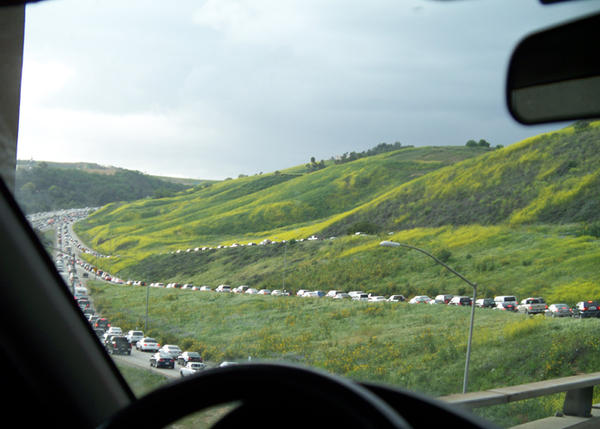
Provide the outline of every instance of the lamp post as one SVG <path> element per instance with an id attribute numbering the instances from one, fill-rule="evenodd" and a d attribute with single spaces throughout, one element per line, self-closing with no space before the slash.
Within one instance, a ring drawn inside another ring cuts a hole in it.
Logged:
<path id="1" fill-rule="evenodd" d="M 433 259 L 437 263 L 442 266 L 467 283 L 473 288 L 473 293 L 470 323 L 468 340 L 466 358 L 463 382 L 463 393 L 466 393 L 468 382 L 468 376 L 471 348 L 473 330 L 474 320 L 474 313 L 477 289 L 477 284 L 470 281 L 462 275 L 428 252 L 422 249 L 407 244 L 390 241 L 382 241 L 379 245 L 386 247 L 402 247 L 418 251 Z"/>
<path id="2" fill-rule="evenodd" d="M 286 268 L 286 264 L 287 266 L 286 259 L 286 253 L 288 241 L 286 240 L 281 240 L 282 243 L 284 247 L 284 263 L 283 267 L 282 284 L 282 292 L 285 292 L 285 286 Z M 275 239 L 280 240 L 278 237 L 274 237 Z"/>

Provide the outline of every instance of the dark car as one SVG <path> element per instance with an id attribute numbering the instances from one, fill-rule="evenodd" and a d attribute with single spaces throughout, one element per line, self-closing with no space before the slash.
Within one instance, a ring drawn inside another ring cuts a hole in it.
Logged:
<path id="1" fill-rule="evenodd" d="M 591 300 L 586 301 L 582 301 L 577 303 L 573 310 L 573 317 L 580 318 L 587 318 L 600 317 L 600 308 L 598 302 Z"/>
<path id="2" fill-rule="evenodd" d="M 491 308 L 495 307 L 495 303 L 493 298 L 483 298 L 481 299 L 477 299 L 476 304 L 477 307 L 484 308 Z"/>
<path id="3" fill-rule="evenodd" d="M 182 366 L 184 366 L 189 362 L 203 362 L 203 360 L 201 356 L 198 352 L 192 352 L 186 351 L 179 355 L 177 359 L 177 363 Z"/>
<path id="4" fill-rule="evenodd" d="M 162 352 L 157 352 L 151 356 L 149 360 L 150 362 L 150 366 L 158 368 L 168 368 L 173 369 L 175 366 L 175 360 L 170 356 L 172 355 Z"/>
<path id="5" fill-rule="evenodd" d="M 131 345 L 128 341 L 126 337 L 122 336 L 110 336 L 105 340 L 104 345 L 107 351 L 111 354 L 124 354 L 131 355 Z"/>
<path id="6" fill-rule="evenodd" d="M 104 318 L 100 318 L 95 322 L 94 327 L 97 328 L 103 329 L 106 331 L 110 326 L 108 319 Z"/>

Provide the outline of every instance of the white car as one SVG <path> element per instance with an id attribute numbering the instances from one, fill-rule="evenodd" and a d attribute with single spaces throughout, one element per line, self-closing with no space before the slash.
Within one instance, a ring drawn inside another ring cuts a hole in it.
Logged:
<path id="1" fill-rule="evenodd" d="M 187 376 L 192 375 L 197 372 L 206 369 L 206 364 L 199 362 L 188 362 L 185 366 L 180 369 L 180 376 L 183 377 Z"/>
<path id="2" fill-rule="evenodd" d="M 112 326 L 106 331 L 105 335 L 117 335 L 122 336 L 123 334 L 122 330 L 120 327 Z"/>
<path id="3" fill-rule="evenodd" d="M 228 285 L 227 285 L 221 284 L 223 285 L 219 285 L 216 289 L 216 292 L 231 293 L 231 287 Z"/>
<path id="4" fill-rule="evenodd" d="M 262 289 L 257 293 L 260 295 L 270 295 L 271 293 L 271 291 L 267 289 Z"/>
<path id="5" fill-rule="evenodd" d="M 369 303 L 370 302 L 383 302 L 387 301 L 385 297 L 383 296 L 372 296 L 368 298 Z"/>
<path id="6" fill-rule="evenodd" d="M 325 296 L 328 297 L 332 298 L 336 296 L 335 295 L 339 292 L 336 290 L 330 290 L 330 292 L 329 290 Z"/>
<path id="7" fill-rule="evenodd" d="M 389 302 L 402 302 L 406 301 L 405 297 L 402 295 L 391 295 L 388 299 Z"/>
<path id="8" fill-rule="evenodd" d="M 354 298 L 355 296 L 364 294 L 364 292 L 362 291 L 352 291 L 348 292 L 348 293 L 351 298 Z"/>
<path id="9" fill-rule="evenodd" d="M 304 295 L 306 293 L 310 291 L 304 289 L 300 289 L 296 294 L 296 296 L 300 296 L 300 297 Z"/>
<path id="10" fill-rule="evenodd" d="M 162 346 L 159 350 L 161 352 L 167 353 L 173 357 L 173 359 L 177 359 L 182 353 L 182 350 L 178 347 L 179 346 L 166 344 Z"/>
<path id="11" fill-rule="evenodd" d="M 140 351 L 158 352 L 160 348 L 160 344 L 153 338 L 149 337 L 144 337 L 136 343 L 136 349 Z"/>
<path id="12" fill-rule="evenodd" d="M 199 290 L 202 291 L 210 291 L 212 290 L 211 287 L 207 286 L 201 286 Z"/>
<path id="13" fill-rule="evenodd" d="M 414 296 L 409 302 L 409 304 L 428 303 L 432 300 L 430 297 L 426 296 Z"/>
<path id="14" fill-rule="evenodd" d="M 126 337 L 129 343 L 131 344 L 135 344 L 144 337 L 143 331 L 135 330 L 131 330 L 127 333 Z"/>
<path id="15" fill-rule="evenodd" d="M 357 301 L 368 301 L 369 299 L 369 295 L 366 293 L 356 293 L 354 294 L 350 293 L 351 299 Z"/>
<path id="16" fill-rule="evenodd" d="M 288 292 L 284 290 L 273 290 L 271 293 L 272 296 L 288 296 L 290 295 L 289 292 Z"/>
<path id="17" fill-rule="evenodd" d="M 241 285 L 233 289 L 233 293 L 245 293 L 245 291 L 249 289 L 249 286 L 243 285 Z"/>
<path id="18" fill-rule="evenodd" d="M 351 298 L 349 294 L 345 293 L 337 293 L 334 297 L 333 295 L 333 299 L 346 299 Z"/>
<path id="19" fill-rule="evenodd" d="M 245 294 L 257 294 L 258 292 L 258 290 L 254 288 L 250 288 L 245 291 Z"/>

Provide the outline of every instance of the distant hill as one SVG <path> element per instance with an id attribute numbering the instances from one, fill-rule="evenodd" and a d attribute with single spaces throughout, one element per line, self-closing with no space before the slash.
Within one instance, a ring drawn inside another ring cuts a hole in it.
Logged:
<path id="1" fill-rule="evenodd" d="M 174 183 L 134 171 L 113 167 L 107 167 L 91 163 L 60 163 L 29 161 L 18 161 L 16 175 L 16 198 L 24 211 L 28 213 L 75 207 L 91 207 L 102 206 L 113 201 L 130 201 L 148 197 L 155 198 L 168 196 L 188 188 L 188 185 Z"/>

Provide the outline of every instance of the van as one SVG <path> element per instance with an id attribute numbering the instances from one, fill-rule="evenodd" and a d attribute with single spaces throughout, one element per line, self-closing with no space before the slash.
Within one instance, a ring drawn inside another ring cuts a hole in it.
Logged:
<path id="1" fill-rule="evenodd" d="M 514 305 L 515 310 L 518 304 L 517 299 L 515 296 L 495 296 L 494 299 L 496 306 L 501 303 L 505 303 Z"/>

